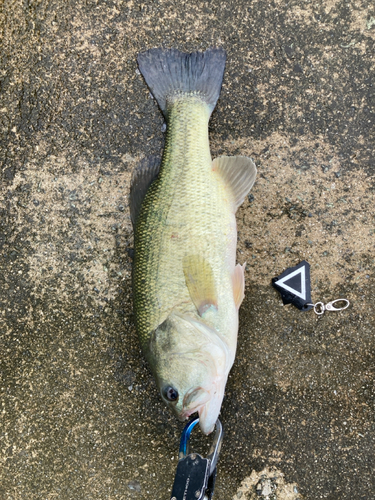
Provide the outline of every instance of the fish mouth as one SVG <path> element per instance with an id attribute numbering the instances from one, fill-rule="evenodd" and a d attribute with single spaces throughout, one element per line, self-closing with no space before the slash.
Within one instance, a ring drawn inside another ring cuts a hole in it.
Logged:
<path id="1" fill-rule="evenodd" d="M 226 378 L 216 384 L 215 390 L 212 395 L 212 396 L 208 402 L 199 408 L 199 424 L 202 431 L 205 435 L 209 434 L 214 430 L 216 422 L 219 416 L 220 411 L 224 395 L 225 388 L 226 382 Z"/>
<path id="2" fill-rule="evenodd" d="M 205 405 L 206 404 L 203 404 L 190 409 L 186 409 L 181 412 L 178 416 L 178 419 L 182 422 L 186 421 L 189 417 L 195 413 L 198 413 L 199 416 L 203 412 Z"/>
<path id="3" fill-rule="evenodd" d="M 185 395 L 183 403 L 182 410 L 178 413 L 178 417 L 180 421 L 184 421 L 193 414 L 197 412 L 200 413 L 206 404 L 211 398 L 210 392 L 200 387 L 191 390 Z"/>
<path id="4" fill-rule="evenodd" d="M 193 414 L 197 412 L 200 420 L 200 427 L 204 434 L 209 434 L 213 431 L 218 415 L 215 414 L 214 420 L 207 415 L 208 412 L 207 403 L 204 404 L 200 405 L 191 409 L 183 410 L 178 416 L 179 421 L 184 422 Z M 219 411 L 216 413 L 219 413 L 220 409 L 219 407 Z"/>
<path id="5" fill-rule="evenodd" d="M 201 410 L 202 406 L 199 406 L 199 407 L 191 409 L 192 410 L 184 410 L 178 415 L 178 419 L 182 422 L 186 421 L 191 415 L 197 412 L 199 413 Z"/>

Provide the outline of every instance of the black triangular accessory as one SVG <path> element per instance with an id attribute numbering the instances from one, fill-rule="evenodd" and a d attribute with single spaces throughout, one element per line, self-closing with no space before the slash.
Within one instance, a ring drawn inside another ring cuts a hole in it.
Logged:
<path id="1" fill-rule="evenodd" d="M 272 279 L 272 284 L 280 293 L 284 304 L 292 304 L 301 310 L 306 311 L 312 309 L 311 300 L 310 269 L 310 266 L 308 262 L 304 260 L 296 266 L 285 270 L 280 276 Z"/>

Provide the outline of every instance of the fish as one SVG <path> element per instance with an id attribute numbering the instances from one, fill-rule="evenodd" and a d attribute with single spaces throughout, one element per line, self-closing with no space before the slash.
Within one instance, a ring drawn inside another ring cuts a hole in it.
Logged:
<path id="1" fill-rule="evenodd" d="M 140 72 L 164 115 L 167 125 L 165 145 L 161 161 L 156 157 L 145 158 L 133 173 L 130 189 L 130 214 L 134 229 L 133 298 L 136 329 L 142 349 L 154 376 L 162 399 L 182 422 L 198 411 L 200 428 L 204 434 L 209 434 L 215 427 L 221 408 L 228 376 L 235 358 L 238 328 L 238 311 L 244 297 L 245 285 L 245 265 L 236 264 L 237 231 L 235 214 L 253 185 L 256 177 L 256 167 L 252 160 L 243 156 L 223 156 L 212 160 L 209 146 L 208 123 L 220 94 L 226 62 L 226 52 L 221 48 L 209 48 L 203 52 L 184 53 L 176 49 L 155 48 L 139 53 L 137 59 Z"/>

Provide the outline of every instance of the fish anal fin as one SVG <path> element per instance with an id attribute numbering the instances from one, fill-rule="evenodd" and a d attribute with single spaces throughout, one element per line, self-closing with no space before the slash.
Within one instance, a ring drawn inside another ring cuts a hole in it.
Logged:
<path id="1" fill-rule="evenodd" d="M 236 265 L 232 276 L 233 292 L 234 301 L 237 309 L 238 310 L 244 298 L 245 293 L 245 278 L 244 274 L 246 266 L 246 263 L 242 265 L 238 264 Z"/>
<path id="2" fill-rule="evenodd" d="M 130 199 L 129 201 L 131 220 L 134 227 L 139 214 L 143 200 L 144 200 L 146 193 L 153 181 L 157 178 L 160 168 L 161 160 L 155 156 L 151 156 L 142 160 L 138 167 L 133 172 L 130 188 Z"/>
<path id="3" fill-rule="evenodd" d="M 212 268 L 206 259 L 197 255 L 188 255 L 183 260 L 183 270 L 187 287 L 191 298 L 200 316 L 209 310 L 212 306 L 217 309 L 217 296 Z"/>
<path id="4" fill-rule="evenodd" d="M 226 186 L 230 191 L 232 196 L 235 212 L 242 203 L 252 187 L 255 181 L 257 170 L 253 161 L 247 157 L 239 156 L 235 156 L 231 157 L 227 156 L 222 156 L 213 160 L 212 167 L 213 170 L 218 172 L 222 178 Z"/>

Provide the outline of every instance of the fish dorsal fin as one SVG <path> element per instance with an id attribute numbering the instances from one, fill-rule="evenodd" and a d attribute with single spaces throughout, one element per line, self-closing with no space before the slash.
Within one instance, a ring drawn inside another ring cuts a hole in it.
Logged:
<path id="1" fill-rule="evenodd" d="M 217 309 L 217 296 L 212 268 L 206 259 L 197 255 L 188 255 L 183 260 L 183 270 L 185 277 L 187 287 L 191 298 L 200 316 L 202 316 L 212 306 Z"/>
<path id="2" fill-rule="evenodd" d="M 257 170 L 253 161 L 247 157 L 237 156 L 232 157 L 226 156 L 222 156 L 215 159 L 212 164 L 212 169 L 220 174 L 226 185 L 231 192 L 233 197 L 234 211 L 242 204 L 246 196 L 252 187 L 255 181 Z"/>
<path id="3" fill-rule="evenodd" d="M 139 214 L 142 203 L 149 187 L 157 177 L 160 169 L 160 158 L 152 156 L 142 160 L 138 167 L 134 171 L 132 177 L 130 188 L 130 215 L 133 226 L 135 226 L 136 221 Z"/>
<path id="4" fill-rule="evenodd" d="M 238 264 L 236 265 L 232 276 L 233 292 L 234 301 L 237 309 L 238 310 L 244 298 L 245 284 L 245 279 L 244 272 L 246 267 L 246 263 L 242 265 Z"/>

